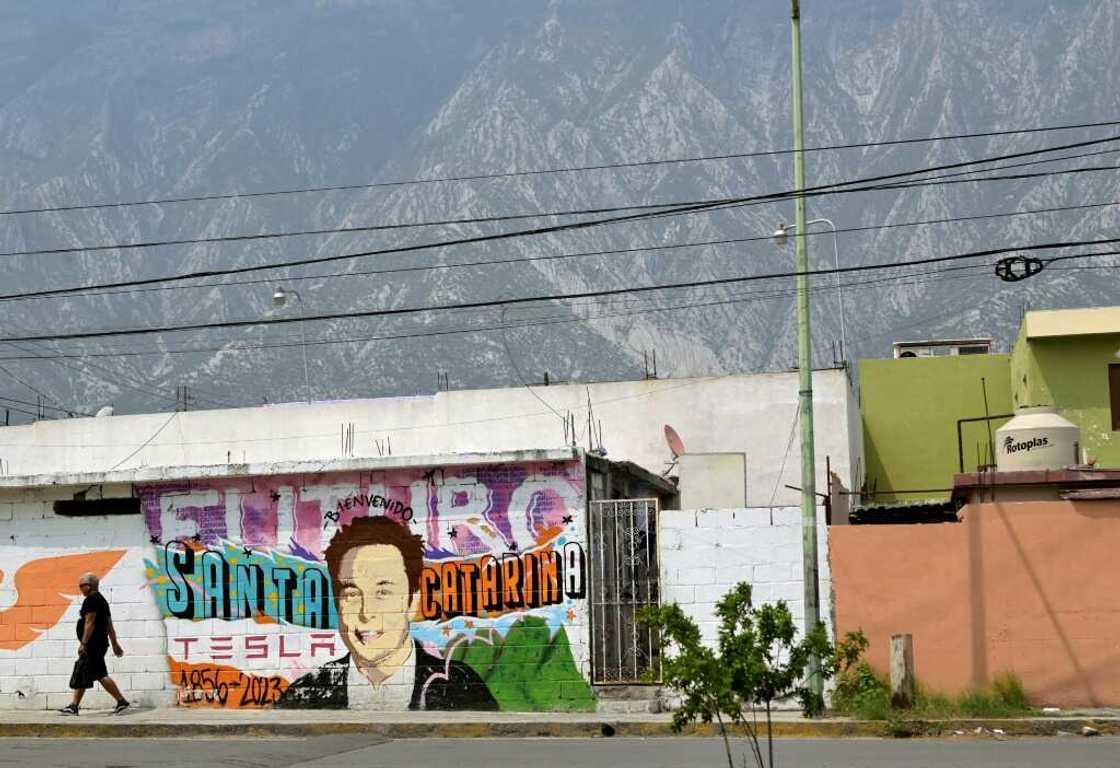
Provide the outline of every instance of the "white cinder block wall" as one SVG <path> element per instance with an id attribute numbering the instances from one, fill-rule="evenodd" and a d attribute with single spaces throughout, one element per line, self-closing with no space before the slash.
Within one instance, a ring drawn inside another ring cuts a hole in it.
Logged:
<path id="1" fill-rule="evenodd" d="M 133 703 L 156 706 L 171 704 L 175 699 L 166 671 L 166 645 L 162 619 L 145 580 L 144 558 L 151 555 L 141 515 L 74 517 L 59 517 L 52 510 L 54 499 L 73 499 L 73 487 L 59 490 L 29 491 L 0 495 L 0 709 L 40 709 L 61 707 L 70 701 L 69 680 L 77 650 L 76 626 L 81 603 L 77 582 L 87 570 L 102 574 L 101 590 L 111 605 L 114 627 L 125 652 L 124 658 L 107 657 L 110 674 Z M 83 706 L 104 707 L 112 705 L 112 699 L 98 686 L 87 693 Z"/>
<path id="2" fill-rule="evenodd" d="M 799 628 L 803 626 L 804 610 L 801 509 L 794 507 L 725 510 L 663 510 L 659 515 L 662 603 L 676 603 L 698 623 L 706 642 L 715 644 L 719 624 L 715 612 L 716 602 L 734 585 L 742 581 L 751 582 L 755 604 L 785 600 Z M 828 557 L 828 539 L 823 510 L 818 510 L 818 551 L 821 617 L 832 634 L 831 585 Z"/>

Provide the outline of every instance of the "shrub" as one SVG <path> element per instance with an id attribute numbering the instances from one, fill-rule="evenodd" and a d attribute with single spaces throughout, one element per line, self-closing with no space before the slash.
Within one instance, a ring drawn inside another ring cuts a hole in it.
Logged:
<path id="1" fill-rule="evenodd" d="M 824 702 L 812 689 L 806 675 L 813 657 L 821 661 L 819 674 L 825 679 L 831 677 L 841 659 L 847 660 L 850 649 L 837 650 L 830 646 L 824 625 L 819 623 L 806 637 L 798 641 L 792 616 L 785 602 L 753 606 L 751 586 L 744 582 L 733 587 L 715 606 L 719 622 L 718 641 L 714 649 L 703 643 L 699 626 L 676 605 L 643 608 L 638 620 L 655 630 L 662 652 L 662 672 L 665 685 L 682 696 L 682 704 L 673 714 L 673 728 L 679 731 L 691 721 L 718 722 L 723 739 L 729 768 L 735 768 L 728 732 L 734 725 L 747 737 L 754 761 L 761 768 L 774 765 L 770 718 L 773 701 L 797 697 L 807 715 L 820 714 Z M 758 712 L 765 713 L 767 749 L 764 754 L 754 722 Z"/>

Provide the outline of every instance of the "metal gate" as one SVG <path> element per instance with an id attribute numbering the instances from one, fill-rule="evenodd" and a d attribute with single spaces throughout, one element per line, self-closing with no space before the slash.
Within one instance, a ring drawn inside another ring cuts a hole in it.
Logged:
<path id="1" fill-rule="evenodd" d="M 658 499 L 653 499 L 590 501 L 590 542 L 592 554 L 592 680 L 598 684 L 658 682 L 660 673 L 660 659 L 652 632 L 637 623 L 637 613 L 643 606 L 660 604 L 658 541 Z"/>

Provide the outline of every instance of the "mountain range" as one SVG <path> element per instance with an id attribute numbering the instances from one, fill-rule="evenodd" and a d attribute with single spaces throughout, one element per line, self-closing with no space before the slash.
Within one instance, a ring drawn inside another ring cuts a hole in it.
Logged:
<path id="1" fill-rule="evenodd" d="M 0 211 L 48 208 L 46 212 L 0 215 L 0 253 L 396 225 L 392 229 L 3 257 L 0 294 L 106 283 L 407 247 L 594 218 L 572 215 L 401 228 L 404 224 L 654 205 L 776 193 L 792 186 L 791 138 L 789 5 L 779 0 L 394 0 L 44 0 L 0 5 Z M 50 405 L 55 416 L 113 404 L 119 412 L 171 409 L 178 385 L 188 386 L 192 408 L 316 398 L 422 394 L 438 388 L 641 377 L 656 351 L 659 377 L 790 369 L 796 360 L 792 278 L 579 300 L 363 317 L 359 313 L 789 272 L 794 252 L 768 236 L 794 216 L 791 201 L 781 201 L 463 245 L 428 248 L 134 289 L 0 302 L 0 336 L 334 314 L 342 319 L 89 340 L 0 344 L 0 396 Z M 1120 120 L 1116 43 L 1120 36 L 1120 4 L 1112 0 L 802 0 L 807 147 L 806 162 L 810 187 L 1119 136 L 1118 125 L 899 144 L 895 141 Z M 1002 171 L 1029 177 L 812 196 L 808 216 L 829 219 L 841 232 L 815 225 L 809 242 L 812 267 L 882 265 L 1020 245 L 1108 238 L 1118 224 L 1114 142 L 1048 155 L 1066 160 Z M 886 355 L 895 339 L 991 336 L 1006 350 L 1024 309 L 1115 303 L 1119 284 L 1115 256 L 1055 263 L 1030 280 L 1005 284 L 992 273 L 992 257 L 956 264 L 857 272 L 842 277 L 845 348 L 841 352 L 840 301 L 832 276 L 817 279 L 811 296 L 816 366 Z M 214 196 L 221 199 L 90 208 L 83 205 Z M 239 194 L 339 186 L 352 189 L 247 197 Z M 298 300 L 274 306 L 275 287 L 298 291 Z M 698 162 L 634 163 L 715 156 Z"/>

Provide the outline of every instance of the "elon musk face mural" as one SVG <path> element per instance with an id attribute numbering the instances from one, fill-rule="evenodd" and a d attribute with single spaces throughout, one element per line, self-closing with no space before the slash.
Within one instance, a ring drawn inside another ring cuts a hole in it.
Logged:
<path id="1" fill-rule="evenodd" d="M 415 551 L 406 553 L 404 547 L 394 544 L 377 543 L 352 545 L 342 556 L 341 563 L 332 572 L 340 625 L 340 633 L 358 667 L 375 683 L 388 676 L 378 671 L 399 668 L 411 654 L 411 617 L 418 602 L 419 573 L 422 567 L 422 552 L 418 542 L 408 548 Z M 346 539 L 345 533 L 359 532 L 365 520 L 356 520 L 334 539 Z M 371 523 L 383 522 L 401 528 L 387 520 L 366 518 Z M 414 570 L 406 564 L 406 557 L 414 557 Z"/>
<path id="2" fill-rule="evenodd" d="M 262 477 L 146 487 L 140 490 L 155 557 L 145 565 L 167 628 L 170 672 L 182 705 L 224 707 L 523 710 L 584 710 L 594 708 L 594 697 L 585 679 L 587 622 L 583 467 L 577 462 L 322 475 Z"/>

